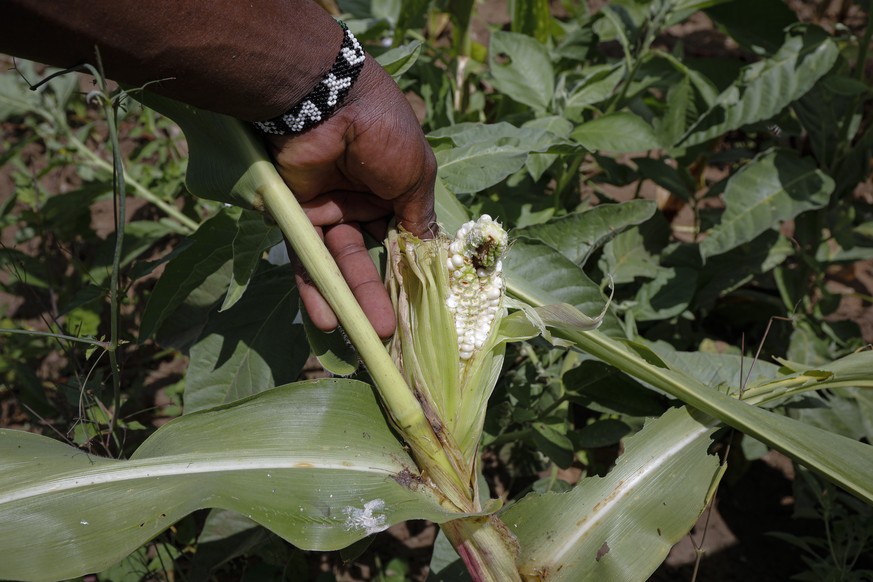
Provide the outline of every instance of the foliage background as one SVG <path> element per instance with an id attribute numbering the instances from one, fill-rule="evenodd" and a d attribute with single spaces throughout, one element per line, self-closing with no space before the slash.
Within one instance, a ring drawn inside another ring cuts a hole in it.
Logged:
<path id="1" fill-rule="evenodd" d="M 664 349 L 751 355 L 763 340 L 762 361 L 773 355 L 813 366 L 873 342 L 870 182 L 869 65 L 851 70 L 852 38 L 866 39 L 864 6 L 733 2 L 684 19 L 650 37 L 635 3 L 611 13 L 638 35 L 624 39 L 601 20 L 586 21 L 599 7 L 552 2 L 548 30 L 518 30 L 507 6 L 489 1 L 476 6 L 468 38 L 451 35 L 466 24 L 447 15 L 463 14 L 462 3 L 437 3 L 445 11 L 428 22 L 390 2 L 342 2 L 374 39 L 392 30 L 397 42 L 426 37 L 418 62 L 401 77 L 441 159 L 442 177 L 474 212 L 489 212 L 515 227 L 517 257 L 536 257 L 543 242 L 560 246 L 569 231 L 540 226 L 546 221 L 623 202 L 624 231 L 585 247 L 559 249 L 583 265 L 595 288 L 609 273 L 616 283 L 616 317 L 605 326 L 615 334 L 636 333 Z M 121 339 L 156 336 L 157 341 L 123 346 L 121 376 L 125 399 L 117 417 L 120 431 L 110 435 L 111 375 L 106 361 L 93 346 L 32 335 L 2 335 L 0 425 L 55 435 L 98 453 L 125 457 L 159 424 L 181 412 L 233 399 L 234 380 L 216 395 L 198 389 L 198 366 L 228 365 L 228 376 L 249 369 L 249 387 L 320 374 L 314 360 L 288 358 L 274 347 L 304 341 L 286 268 L 264 266 L 236 309 L 268 301 L 279 310 L 257 321 L 217 315 L 232 275 L 233 240 L 226 232 L 262 238 L 264 250 L 278 239 L 259 219 L 184 195 L 185 146 L 175 126 L 150 111 L 130 106 L 119 127 L 128 170 L 141 189 L 126 208 Z M 15 70 L 1 76 L 3 93 L 23 99 L 3 103 L 2 199 L 2 326 L 105 339 L 109 335 L 108 273 L 112 255 L 114 210 L 106 144 L 109 132 L 98 108 L 88 101 L 89 81 L 61 77 L 39 96 L 23 92 Z M 498 496 L 567 488 L 584 474 L 606 473 L 620 450 L 621 438 L 641 427 L 641 417 L 663 411 L 664 400 L 642 394 L 630 380 L 617 402 L 609 371 L 559 355 L 533 342 L 513 352 L 489 418 L 485 476 Z M 729 473 L 707 529 L 706 579 L 770 579 L 815 572 L 869 541 L 869 509 L 827 488 L 752 440 L 734 437 Z M 103 579 L 135 579 L 177 571 L 193 577 L 213 567 L 209 552 L 239 556 L 218 567 L 218 576 L 270 579 L 302 574 L 342 579 L 420 575 L 435 531 L 423 523 L 405 524 L 377 537 L 368 553 L 346 564 L 336 555 L 304 554 L 262 530 L 203 513 L 185 519 Z M 773 54 L 784 40 L 780 26 L 796 18 L 817 23 L 839 40 L 842 59 L 808 96 L 750 123 L 741 123 L 699 151 L 673 152 L 669 162 L 650 151 L 702 114 L 706 100 L 727 87 L 743 65 Z M 719 214 L 733 191 L 739 208 L 750 206 L 741 177 L 752 159 L 760 161 L 749 181 L 759 183 L 782 171 L 810 178 L 797 201 L 783 201 L 753 236 L 715 228 L 730 221 Z M 840 433 L 870 441 L 871 397 L 859 392 L 828 395 L 825 407 L 805 405 L 789 412 Z M 198 234 L 212 250 L 204 257 L 185 246 L 186 222 L 214 216 Z M 215 356 L 214 342 L 229 330 L 243 335 L 249 349 Z M 181 275 L 197 264 L 213 276 L 191 281 L 201 297 L 187 302 Z M 538 129 L 578 142 L 627 154 L 583 155 Z M 573 124 L 615 112 L 618 126 L 574 132 Z M 652 51 L 696 64 L 692 73 L 676 77 Z M 508 34 L 489 34 L 495 29 L 550 38 L 547 53 Z M 703 266 L 687 247 L 706 229 L 710 260 Z M 655 577 L 675 579 L 674 567 L 690 558 L 686 543 Z M 524 134 L 499 125 L 490 136 L 461 124 L 482 121 L 528 128 Z M 143 192 L 179 213 L 174 218 L 142 199 Z M 43 71 L 19 62 L 20 73 L 35 80 Z M 808 564 L 797 560 L 791 541 L 807 548 Z M 581 380 L 599 376 L 610 380 L 610 390 Z M 155 286 L 157 275 L 169 272 L 172 288 Z M 179 310 L 145 308 L 155 298 Z M 621 64 L 635 72 L 631 82 L 622 83 Z M 753 8 L 767 27 L 749 25 Z M 647 217 L 644 200 L 655 201 L 658 211 Z M 269 378 L 251 361 L 265 357 Z M 558 22 L 584 22 L 576 31 Z"/>

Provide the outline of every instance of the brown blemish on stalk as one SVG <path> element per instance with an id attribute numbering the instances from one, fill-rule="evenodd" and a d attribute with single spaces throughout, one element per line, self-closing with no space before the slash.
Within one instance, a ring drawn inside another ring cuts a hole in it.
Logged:
<path id="1" fill-rule="evenodd" d="M 250 202 L 253 209 L 257 211 L 262 213 L 266 213 L 266 206 L 264 200 L 264 190 L 269 186 L 265 185 L 260 185 L 255 190 L 255 194 Z"/>
<path id="2" fill-rule="evenodd" d="M 412 491 L 416 491 L 422 483 L 422 476 L 413 473 L 405 466 L 402 471 L 395 475 L 392 475 L 392 479 L 402 486 Z"/>
<path id="3" fill-rule="evenodd" d="M 304 462 L 300 462 L 295 464 L 295 467 L 302 468 L 313 468 L 314 466 L 313 464 Z"/>

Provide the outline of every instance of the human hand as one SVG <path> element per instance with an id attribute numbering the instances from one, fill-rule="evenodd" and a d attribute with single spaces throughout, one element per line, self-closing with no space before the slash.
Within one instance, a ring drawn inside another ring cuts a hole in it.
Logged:
<path id="1" fill-rule="evenodd" d="M 324 240 L 360 305 L 380 337 L 387 338 L 395 331 L 396 323 L 391 301 L 365 246 L 362 229 L 379 239 L 384 238 L 388 222 L 393 215 L 401 227 L 422 238 L 430 238 L 435 234 L 434 191 L 436 164 L 432 151 L 409 104 L 390 76 L 371 58 L 367 58 L 357 80 L 340 108 L 326 121 L 297 136 L 267 136 L 279 172 Z M 296 278 L 301 298 L 313 323 L 320 329 L 330 331 L 338 325 L 337 317 L 296 261 Z"/>

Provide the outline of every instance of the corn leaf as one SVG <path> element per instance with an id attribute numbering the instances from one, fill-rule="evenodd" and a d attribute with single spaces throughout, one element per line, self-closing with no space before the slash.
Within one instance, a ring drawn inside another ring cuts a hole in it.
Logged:
<path id="1" fill-rule="evenodd" d="M 720 479 L 721 473 L 717 457 L 706 454 L 714 431 L 710 422 L 682 408 L 670 410 L 658 419 L 649 422 L 643 430 L 626 441 L 625 450 L 610 473 L 603 477 L 584 478 L 572 491 L 564 493 L 531 494 L 506 510 L 500 517 L 518 538 L 521 549 L 519 570 L 523 575 L 557 581 L 610 580 L 645 580 L 663 561 L 673 544 L 686 535 L 706 506 L 712 486 Z"/>
<path id="2" fill-rule="evenodd" d="M 421 483 L 413 462 L 386 423 L 370 386 L 351 380 L 326 379 L 283 386 L 231 405 L 183 416 L 161 427 L 127 460 L 106 459 L 36 434 L 0 429 L 0 545 L 3 549 L 0 579 L 46 580 L 74 577 L 107 568 L 193 510 L 208 507 L 230 509 L 247 516 L 300 548 L 330 550 L 342 547 L 405 519 L 429 519 L 439 522 L 460 516 L 443 510 L 431 489 Z"/>

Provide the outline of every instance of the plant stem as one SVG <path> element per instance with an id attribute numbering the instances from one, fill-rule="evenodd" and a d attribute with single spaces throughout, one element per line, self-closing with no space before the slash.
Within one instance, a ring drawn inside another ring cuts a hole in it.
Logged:
<path id="1" fill-rule="evenodd" d="M 476 517 L 450 521 L 442 524 L 440 527 L 457 551 L 464 562 L 474 582 L 503 582 L 522 581 L 516 563 L 519 549 L 516 539 L 506 526 L 494 515 L 483 517 Z"/>
<path id="2" fill-rule="evenodd" d="M 119 273 L 123 250 L 126 210 L 126 191 L 125 174 L 118 136 L 117 113 L 114 102 L 109 95 L 103 73 L 99 51 L 96 56 L 100 70 L 89 67 L 100 85 L 100 96 L 108 128 L 113 163 L 111 167 L 116 204 L 115 223 L 115 241 L 110 279 L 110 339 L 108 349 L 113 387 L 113 409 L 109 419 L 107 439 L 115 437 L 114 433 L 121 406 L 121 389 L 120 366 L 118 357 L 119 339 L 119 316 L 120 312 L 119 293 Z M 117 438 L 116 443 L 121 448 Z"/>
<path id="3" fill-rule="evenodd" d="M 262 160 L 254 163 L 250 170 L 252 176 L 256 176 L 257 190 L 266 210 L 272 215 L 321 293 L 333 309 L 343 327 L 365 364 L 397 428 L 410 444 L 412 451 L 422 470 L 436 485 L 438 490 L 460 511 L 478 511 L 478 501 L 473 499 L 471 484 L 463 482 L 461 475 L 435 434 L 420 405 L 359 305 L 334 261 L 294 196 L 290 192 L 269 161 Z"/>
<path id="4" fill-rule="evenodd" d="M 184 214 L 178 209 L 160 198 L 132 177 L 125 175 L 124 180 L 136 193 L 139 197 L 152 204 L 180 223 L 184 230 L 181 234 L 188 234 L 197 230 L 199 224 Z M 113 166 L 101 158 L 70 132 L 68 132 L 67 138 L 80 154 L 87 158 L 90 164 L 105 172 L 113 172 Z"/>
<path id="5" fill-rule="evenodd" d="M 28 335 L 54 338 L 88 344 L 97 347 L 108 349 L 109 345 L 105 342 L 89 338 L 79 337 L 62 334 L 29 330 L 5 328 L 0 328 L 0 333 L 4 333 Z"/>

